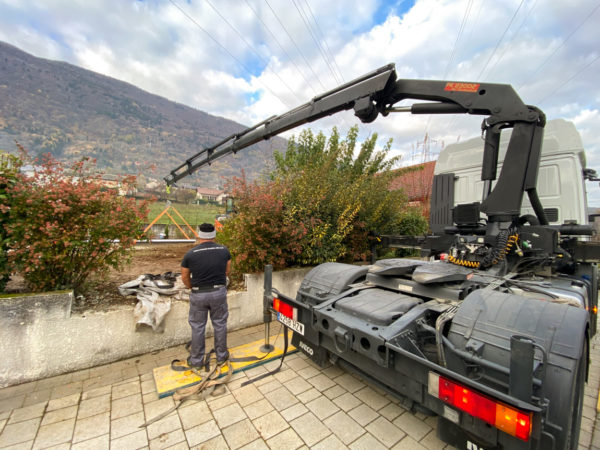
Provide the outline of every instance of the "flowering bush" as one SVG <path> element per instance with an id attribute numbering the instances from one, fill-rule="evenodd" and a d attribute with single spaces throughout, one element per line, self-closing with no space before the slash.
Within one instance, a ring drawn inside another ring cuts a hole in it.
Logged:
<path id="1" fill-rule="evenodd" d="M 306 227 L 303 223 L 290 220 L 289 212 L 284 206 L 282 199 L 288 187 L 278 183 L 270 183 L 266 185 L 255 183 L 249 183 L 243 178 L 237 178 L 231 181 L 230 189 L 236 199 L 236 214 L 225 222 L 223 229 L 219 234 L 219 241 L 228 247 L 232 254 L 232 264 L 237 273 L 262 271 L 266 264 L 272 264 L 276 270 L 293 264 L 302 250 L 300 243 L 306 232 Z"/>
<path id="2" fill-rule="evenodd" d="M 103 186 L 100 174 L 92 172 L 94 162 L 84 159 L 67 168 L 47 154 L 32 175 L 16 174 L 14 183 L 6 188 L 6 197 L 0 205 L 0 212 L 8 215 L 8 222 L 4 223 L 4 230 L 8 239 L 9 259 L 13 269 L 22 275 L 32 290 L 49 290 L 69 288 L 80 291 L 91 274 L 101 274 L 111 268 L 117 268 L 128 260 L 129 252 L 141 230 L 143 220 L 147 214 L 146 203 L 136 204 L 135 200 L 119 196 L 117 190 Z M 121 189 L 127 189 L 135 183 L 135 177 L 126 177 L 120 180 Z"/>
<path id="3" fill-rule="evenodd" d="M 341 139 L 335 127 L 329 140 L 321 133 L 315 136 L 310 130 L 302 132 L 298 139 L 291 138 L 286 154 L 275 153 L 276 166 L 266 182 L 249 184 L 240 179 L 233 182 L 233 194 L 236 199 L 237 214 L 225 224 L 221 240 L 232 249 L 235 269 L 242 271 L 260 271 L 267 263 L 279 268 L 295 265 L 313 265 L 328 261 L 348 261 L 367 260 L 370 249 L 369 236 L 371 232 L 381 233 L 418 234 L 426 231 L 427 222 L 406 206 L 406 199 L 401 191 L 390 191 L 389 186 L 393 175 L 391 171 L 397 159 L 386 159 L 392 142 L 387 143 L 381 151 L 375 151 L 377 135 L 371 135 L 356 152 L 358 128 L 353 126 L 345 139 Z"/>

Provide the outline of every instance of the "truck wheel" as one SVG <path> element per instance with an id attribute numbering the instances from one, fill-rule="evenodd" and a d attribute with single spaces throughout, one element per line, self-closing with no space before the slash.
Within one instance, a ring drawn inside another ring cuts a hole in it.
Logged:
<path id="1" fill-rule="evenodd" d="M 588 342 L 585 338 L 582 354 L 577 365 L 577 373 L 575 374 L 574 381 L 572 388 L 572 407 L 568 411 L 570 412 L 569 425 L 567 436 L 567 449 L 577 449 L 579 440 L 583 402 L 586 373 L 586 363 L 588 352 Z"/>
<path id="2" fill-rule="evenodd" d="M 577 449 L 579 440 L 585 381 L 588 342 L 585 338 L 580 358 L 573 369 L 562 368 L 555 372 L 556 377 L 549 373 L 546 380 L 548 386 L 551 391 L 546 393 L 550 401 L 549 421 L 560 427 L 562 431 L 554 430 L 553 435 L 556 443 L 555 448 L 568 450 Z"/>

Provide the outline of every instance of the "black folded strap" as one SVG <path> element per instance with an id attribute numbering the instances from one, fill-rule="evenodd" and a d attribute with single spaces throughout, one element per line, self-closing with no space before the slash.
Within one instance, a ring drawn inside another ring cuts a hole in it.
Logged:
<path id="1" fill-rule="evenodd" d="M 284 361 L 286 355 L 288 350 L 288 332 L 286 328 L 284 331 L 284 348 L 283 353 L 281 357 L 280 364 L 277 368 L 273 370 L 260 375 L 241 384 L 242 387 L 255 382 L 262 379 L 275 374 L 280 371 Z"/>

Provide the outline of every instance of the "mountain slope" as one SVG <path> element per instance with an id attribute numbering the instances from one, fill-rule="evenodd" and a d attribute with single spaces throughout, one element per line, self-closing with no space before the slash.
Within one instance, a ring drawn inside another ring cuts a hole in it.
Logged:
<path id="1" fill-rule="evenodd" d="M 96 157 L 99 167 L 114 173 L 141 173 L 160 178 L 203 148 L 246 128 L 238 123 L 206 113 L 146 92 L 130 84 L 65 63 L 35 57 L 0 41 L 0 149 L 10 152 L 15 152 L 15 140 L 26 147 L 35 155 L 49 152 L 62 160 L 74 160 L 84 156 Z M 242 166 L 249 178 L 255 178 L 271 159 L 273 150 L 285 150 L 287 142 L 279 137 L 257 144 L 235 157 L 224 158 L 207 169 L 202 169 L 195 179 L 185 179 L 206 186 L 220 183 L 220 177 L 239 176 Z M 147 169 L 154 164 L 160 168 L 151 175 Z"/>

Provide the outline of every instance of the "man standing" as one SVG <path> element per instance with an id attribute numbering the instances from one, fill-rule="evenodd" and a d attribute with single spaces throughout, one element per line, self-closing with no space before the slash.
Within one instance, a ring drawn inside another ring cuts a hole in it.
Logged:
<path id="1" fill-rule="evenodd" d="M 227 324 L 228 314 L 226 280 L 230 270 L 231 256 L 229 251 L 225 246 L 215 243 L 216 234 L 214 226 L 204 222 L 200 227 L 198 244 L 186 253 L 181 264 L 182 281 L 187 288 L 191 289 L 190 300 L 189 321 L 192 331 L 192 338 L 188 366 L 195 368 L 199 368 L 203 365 L 205 353 L 205 332 L 209 311 L 213 326 L 215 350 L 218 364 L 224 363 L 230 357 L 227 348 Z"/>

